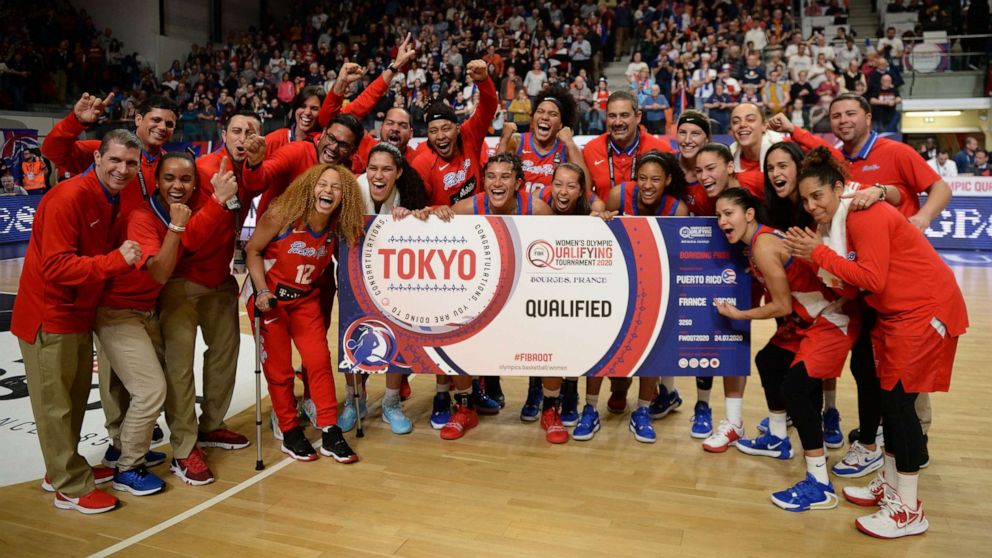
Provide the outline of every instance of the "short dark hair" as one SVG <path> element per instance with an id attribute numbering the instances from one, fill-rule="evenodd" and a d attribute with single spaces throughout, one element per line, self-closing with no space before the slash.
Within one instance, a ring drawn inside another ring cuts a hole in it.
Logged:
<path id="1" fill-rule="evenodd" d="M 293 99 L 291 111 L 295 112 L 296 109 L 300 108 L 307 99 L 313 96 L 318 97 L 320 103 L 322 104 L 326 95 L 322 87 L 318 86 L 307 86 L 300 90 L 300 92 Z"/>
<path id="2" fill-rule="evenodd" d="M 355 138 L 355 147 L 356 149 L 363 139 L 365 132 L 363 127 L 357 118 L 351 114 L 341 113 L 336 116 L 325 128 L 325 133 L 333 124 L 339 124 L 348 128 L 353 134 Z"/>
<path id="3" fill-rule="evenodd" d="M 125 129 L 115 129 L 108 132 L 103 136 L 99 150 L 100 155 L 104 155 L 109 149 L 111 144 L 116 144 L 121 145 L 128 149 L 142 149 L 142 143 L 133 132 Z"/>
<path id="4" fill-rule="evenodd" d="M 852 92 L 846 92 L 839 95 L 831 101 L 829 108 L 832 112 L 832 108 L 837 102 L 846 101 L 856 101 L 863 110 L 867 113 L 871 114 L 871 107 L 865 96 Z"/>
<path id="5" fill-rule="evenodd" d="M 946 154 L 949 155 L 950 153 L 949 149 L 945 148 L 941 148 L 939 149 L 938 150 L 938 155 L 942 154 Z"/>
<path id="6" fill-rule="evenodd" d="M 627 101 L 631 103 L 632 107 L 635 112 L 640 110 L 639 104 L 636 96 L 627 91 L 619 90 L 610 94 L 607 100 L 607 107 L 612 103 L 618 101 Z"/>
<path id="7" fill-rule="evenodd" d="M 735 160 L 731 151 L 726 145 L 718 143 L 709 143 L 700 149 L 699 153 L 712 153 L 718 155 L 724 162 L 729 163 Z"/>
<path id="8" fill-rule="evenodd" d="M 158 109 L 170 111 L 172 112 L 178 117 L 179 112 L 177 104 L 171 99 L 165 96 L 159 95 L 154 95 L 149 97 L 140 103 L 137 109 L 137 114 L 144 116 L 154 109 Z"/>
<path id="9" fill-rule="evenodd" d="M 194 156 L 187 150 L 164 152 L 162 156 L 159 160 L 155 170 L 155 178 L 158 180 L 163 169 L 163 164 L 166 160 L 177 159 L 181 159 L 193 165 L 194 171 L 194 185 L 198 180 L 198 173 L 196 173 L 196 164 Z"/>
<path id="10" fill-rule="evenodd" d="M 489 158 L 486 163 L 485 167 L 483 170 L 484 174 L 491 165 L 500 163 L 509 164 L 512 166 L 517 179 L 523 179 L 524 175 L 523 172 L 521 159 L 516 155 L 512 153 L 500 153 Z"/>
<path id="11" fill-rule="evenodd" d="M 259 125 L 259 129 L 261 129 L 262 121 L 258 114 L 252 111 L 246 110 L 239 110 L 228 115 L 225 119 L 223 126 L 224 131 L 227 131 L 228 127 L 235 116 L 241 116 L 253 119 L 257 121 Z"/>

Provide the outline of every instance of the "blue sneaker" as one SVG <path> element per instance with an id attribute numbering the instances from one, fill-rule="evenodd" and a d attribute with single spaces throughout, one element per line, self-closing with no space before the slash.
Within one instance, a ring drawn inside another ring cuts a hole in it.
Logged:
<path id="1" fill-rule="evenodd" d="M 382 420 L 390 425 L 392 433 L 399 435 L 407 434 L 411 432 L 413 428 L 412 422 L 405 414 L 399 399 L 391 403 L 383 402 L 382 409 Z"/>
<path id="2" fill-rule="evenodd" d="M 104 465 L 110 468 L 116 468 L 121 454 L 121 450 L 111 445 L 106 451 L 102 461 Z M 152 467 L 166 462 L 166 454 L 157 451 L 149 450 L 145 455 L 145 467 Z"/>
<path id="3" fill-rule="evenodd" d="M 165 486 L 164 481 L 151 472 L 150 473 L 144 465 L 127 471 L 116 471 L 112 485 L 115 490 L 129 492 L 137 496 L 144 496 L 156 493 L 162 491 Z"/>
<path id="4" fill-rule="evenodd" d="M 766 433 L 769 429 L 769 417 L 766 416 L 758 425 L 757 428 L 760 433 Z M 793 425 L 792 419 L 787 414 L 787 428 L 791 428 Z"/>
<path id="5" fill-rule="evenodd" d="M 650 412 L 647 407 L 640 407 L 630 414 L 629 425 L 630 431 L 634 433 L 635 438 L 638 442 L 647 443 L 654 443 L 656 440 L 656 434 L 651 423 L 652 418 Z"/>
<path id="6" fill-rule="evenodd" d="M 787 511 L 798 512 L 813 510 L 825 510 L 837 507 L 838 499 L 833 488 L 832 483 L 820 484 L 808 471 L 804 479 L 788 489 L 773 493 L 770 498 L 774 504 Z"/>
<path id="7" fill-rule="evenodd" d="M 348 396 L 345 400 L 345 404 L 338 416 L 337 425 L 343 432 L 347 432 L 355 428 L 357 424 L 357 420 L 358 416 L 355 407 L 353 397 Z M 362 419 L 365 419 L 368 413 L 367 404 L 367 398 L 363 397 L 359 401 L 359 408 Z"/>
<path id="8" fill-rule="evenodd" d="M 540 378 L 531 377 L 529 381 L 529 385 L 527 398 L 520 412 L 520 420 L 526 422 L 532 422 L 537 420 L 541 413 L 541 405 L 543 401 L 543 390 Z"/>
<path id="9" fill-rule="evenodd" d="M 792 459 L 794 455 L 793 449 L 789 438 L 779 438 L 773 435 L 769 432 L 766 432 L 753 439 L 740 438 L 736 443 L 737 449 L 742 452 L 749 455 L 774 457 L 780 459 Z"/>
<path id="10" fill-rule="evenodd" d="M 835 408 L 829 408 L 823 414 L 823 434 L 824 444 L 831 449 L 840 448 L 844 446 L 844 435 L 841 429 L 840 423 L 841 421 L 839 411 Z"/>
<path id="11" fill-rule="evenodd" d="M 451 397 L 449 392 L 437 392 L 433 400 L 433 406 L 430 421 L 432 429 L 439 430 L 445 426 L 449 421 L 451 417 Z"/>
<path id="12" fill-rule="evenodd" d="M 490 397 L 480 386 L 479 380 L 473 380 L 472 385 L 472 398 L 477 414 L 482 415 L 497 415 L 500 411 L 501 407 L 498 401 Z"/>
<path id="13" fill-rule="evenodd" d="M 680 407 L 683 401 L 676 388 L 669 392 L 664 385 L 659 385 L 659 393 L 652 402 L 649 407 L 650 415 L 652 419 L 659 419 L 663 418 L 672 411 Z"/>
<path id="14" fill-rule="evenodd" d="M 712 410 L 706 402 L 700 401 L 695 404 L 693 416 L 691 418 L 692 425 L 690 434 L 692 438 L 701 439 L 707 438 L 713 432 L 712 417 Z"/>
<path id="15" fill-rule="evenodd" d="M 591 405 L 587 404 L 583 408 L 582 413 L 577 425 L 573 430 L 572 435 L 573 440 L 584 441 L 591 440 L 596 432 L 600 431 L 601 425 L 599 414 L 596 408 Z"/>
<path id="16" fill-rule="evenodd" d="M 563 426 L 572 427 L 578 423 L 579 419 L 579 414 L 577 406 L 578 402 L 577 382 L 571 382 L 565 381 L 563 385 L 561 397 L 561 410 L 560 417 Z"/>

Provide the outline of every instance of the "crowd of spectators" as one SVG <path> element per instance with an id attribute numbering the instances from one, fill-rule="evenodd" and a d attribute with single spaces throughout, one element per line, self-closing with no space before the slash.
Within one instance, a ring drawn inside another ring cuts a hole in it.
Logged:
<path id="1" fill-rule="evenodd" d="M 470 116 L 477 103 L 476 92 L 465 78 L 464 65 L 473 58 L 485 59 L 503 101 L 492 127 L 496 133 L 507 120 L 525 130 L 531 99 L 546 87 L 563 86 L 571 90 L 579 106 L 578 133 L 600 133 L 605 126 L 602 105 L 608 90 L 624 86 L 604 82 L 603 67 L 612 61 L 628 61 L 626 82 L 645 108 L 645 125 L 661 134 L 686 107 L 707 111 L 713 119 L 715 133 L 726 133 L 730 110 L 744 100 L 762 105 L 771 114 L 784 112 L 794 124 L 816 131 L 829 132 L 826 107 L 837 94 L 850 90 L 866 95 L 872 106 L 875 129 L 887 132 L 898 131 L 903 43 L 892 28 L 865 50 L 841 26 L 832 38 L 819 29 L 805 38 L 787 0 L 702 1 L 688 2 L 619 0 L 613 8 L 595 0 L 540 1 L 396 0 L 381 2 L 294 0 L 262 16 L 263 26 L 228 35 L 225 41 L 192 46 L 189 54 L 156 75 L 137 53 L 128 54 L 109 28 L 100 32 L 84 10 L 76 10 L 65 0 L 42 0 L 23 6 L 0 8 L 0 106 L 24 107 L 27 93 L 64 105 L 83 91 L 116 93 L 107 119 L 130 122 L 138 103 L 148 95 L 162 93 L 175 99 L 181 109 L 178 139 L 189 141 L 217 139 L 217 126 L 231 111 L 249 109 L 261 116 L 265 133 L 286 125 L 297 93 L 310 85 L 330 90 L 344 61 L 361 63 L 367 73 L 347 94 L 352 98 L 385 69 L 408 32 L 419 56 L 394 76 L 390 89 L 364 123 L 371 130 L 389 107 L 400 104 L 412 113 L 416 135 L 424 135 L 422 112 L 435 97 L 446 98 L 461 119 Z M 921 21 L 945 17 L 946 8 L 931 0 L 895 0 L 889 10 L 919 10 Z M 845 1 L 821 0 L 806 4 L 806 15 L 832 15 L 838 23 L 847 20 Z"/>
<path id="2" fill-rule="evenodd" d="M 918 148 L 919 153 L 942 178 L 951 178 L 961 175 L 992 176 L 992 167 L 989 162 L 989 155 L 986 149 L 979 147 L 979 140 L 969 135 L 964 141 L 960 150 L 952 156 L 951 150 L 938 146 L 936 138 L 928 137 Z"/>

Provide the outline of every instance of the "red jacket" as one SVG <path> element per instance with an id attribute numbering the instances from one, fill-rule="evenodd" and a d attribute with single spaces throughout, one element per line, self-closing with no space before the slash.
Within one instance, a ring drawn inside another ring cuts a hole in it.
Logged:
<path id="1" fill-rule="evenodd" d="M 203 243 L 199 248 L 184 250 L 173 276 L 182 278 L 210 288 L 216 288 L 228 278 L 231 272 L 230 265 L 233 255 L 236 232 L 240 232 L 248 212 L 252 199 L 264 190 L 264 183 L 254 182 L 250 184 L 244 177 L 243 169 L 231 161 L 226 149 L 220 149 L 212 153 L 201 157 L 196 161 L 197 167 L 199 190 L 203 193 L 201 199 L 208 200 L 195 207 L 198 213 L 205 210 L 216 211 L 221 208 L 212 200 L 213 190 L 210 180 L 218 170 L 222 159 L 227 156 L 229 168 L 233 168 L 239 184 L 238 195 L 242 210 L 218 216 L 211 235 L 212 241 Z M 299 142 L 301 146 L 312 145 L 307 142 Z"/>
<path id="2" fill-rule="evenodd" d="M 270 203 L 285 191 L 293 180 L 318 162 L 317 147 L 313 142 L 293 142 L 278 151 L 270 158 L 266 158 L 261 165 L 253 169 L 246 166 L 242 175 L 246 188 L 252 191 L 259 191 L 263 192 L 257 208 L 257 218 L 263 215 Z"/>
<path id="3" fill-rule="evenodd" d="M 34 217 L 33 230 L 25 258 L 12 318 L 11 332 L 19 338 L 33 345 L 39 328 L 46 333 L 61 334 L 85 333 L 92 328 L 96 310 L 106 279 L 130 270 L 121 253 L 110 242 L 117 198 L 110 195 L 100 182 L 95 171 L 92 170 L 61 183 L 45 194 Z"/>
<path id="4" fill-rule="evenodd" d="M 145 267 L 149 259 L 158 255 L 168 230 L 167 225 L 160 215 L 167 221 L 169 217 L 169 208 L 159 203 L 157 199 L 153 198 L 148 205 L 138 208 L 131 212 L 127 219 L 125 235 L 127 239 L 137 241 L 141 247 L 141 259 L 127 273 L 114 277 L 107 282 L 100 305 L 112 308 L 152 311 L 163 285 L 154 279 Z M 180 237 L 180 243 L 177 259 L 186 251 L 196 251 L 213 239 L 223 220 L 230 220 L 225 209 L 209 197 L 204 206 L 191 217 Z"/>
<path id="5" fill-rule="evenodd" d="M 76 140 L 87 128 L 77 120 L 73 112 L 66 117 L 58 122 L 47 135 L 41 147 L 42 154 L 54 163 L 60 170 L 76 175 L 83 172 L 94 163 L 94 153 L 100 149 L 101 140 Z M 141 178 L 137 175 L 123 190 L 120 195 L 120 217 L 124 218 L 134 209 L 145 204 L 147 196 L 142 194 Z M 156 187 L 155 171 L 158 164 L 160 152 L 153 156 L 142 148 L 140 176 L 143 177 L 148 196 L 152 194 Z"/>
<path id="6" fill-rule="evenodd" d="M 664 153 L 672 153 L 673 151 L 667 142 L 651 135 L 643 126 L 639 126 L 639 139 L 633 156 L 622 151 L 618 153 L 614 151 L 612 159 L 614 167 L 614 179 L 611 184 L 609 169 L 610 163 L 607 153 L 609 133 L 605 133 L 596 137 L 583 147 L 583 157 L 593 183 L 594 190 L 600 199 L 605 200 L 611 188 L 625 181 L 633 180 L 633 158 L 652 150 L 657 150 Z"/>
<path id="7" fill-rule="evenodd" d="M 434 206 L 449 205 L 472 196 L 482 188 L 481 182 L 483 178 L 480 163 L 480 155 L 486 135 L 494 117 L 498 102 L 495 87 L 491 79 L 478 83 L 480 102 L 474 114 L 460 126 L 459 139 L 460 143 L 451 159 L 443 159 L 431 148 L 426 149 L 414 160 L 413 167 L 420 175 L 424 182 L 430 205 Z"/>
<path id="8" fill-rule="evenodd" d="M 318 114 L 318 121 L 322 130 L 340 113 L 350 114 L 361 120 L 370 112 L 389 88 L 388 84 L 381 75 L 376 79 L 372 81 L 355 100 L 351 102 L 342 110 L 344 98 L 333 91 L 328 92 Z"/>
<path id="9" fill-rule="evenodd" d="M 922 234 L 895 208 L 885 203 L 877 203 L 865 210 L 849 212 L 846 221 L 848 256 L 843 258 L 825 245 L 820 245 L 812 252 L 813 263 L 832 273 L 844 282 L 865 290 L 865 302 L 878 311 L 877 328 L 886 335 L 916 336 L 924 334 L 930 326 L 932 318 L 936 317 L 946 325 L 948 334 L 953 337 L 963 334 L 969 323 L 965 303 L 953 273 Z"/>

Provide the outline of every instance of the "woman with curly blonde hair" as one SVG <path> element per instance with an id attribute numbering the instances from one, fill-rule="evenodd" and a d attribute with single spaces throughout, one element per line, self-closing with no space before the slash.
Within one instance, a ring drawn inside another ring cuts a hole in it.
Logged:
<path id="1" fill-rule="evenodd" d="M 291 343 L 296 345 L 305 367 L 310 396 L 316 409 L 315 424 L 322 432 L 321 453 L 343 463 L 358 462 L 358 457 L 346 442 L 337 423 L 337 405 L 329 351 L 326 338 L 328 312 L 323 311 L 321 291 L 334 289 L 331 261 L 338 236 L 353 245 L 359 241 L 364 225 L 363 204 L 356 178 L 342 165 L 318 164 L 299 176 L 262 216 L 247 246 L 246 255 L 253 292 L 247 302 L 249 313 L 261 312 L 263 319 L 259 322 L 263 368 L 273 408 L 283 440 L 281 450 L 297 460 L 312 461 L 318 457 L 298 422 L 293 388 L 295 375 L 292 365 Z"/>

